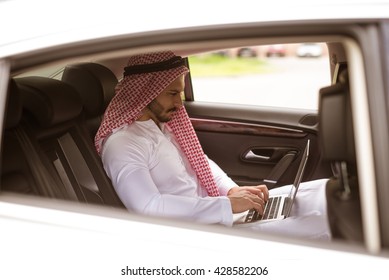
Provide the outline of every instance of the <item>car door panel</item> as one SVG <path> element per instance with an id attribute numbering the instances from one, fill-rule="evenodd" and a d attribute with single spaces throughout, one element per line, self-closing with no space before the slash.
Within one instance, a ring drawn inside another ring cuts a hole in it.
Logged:
<path id="1" fill-rule="evenodd" d="M 206 154 L 213 160 L 239 185 L 255 185 L 263 182 L 263 180 L 276 178 L 277 184 L 268 183 L 270 187 L 292 183 L 298 167 L 302 152 L 308 139 L 311 139 L 311 154 L 303 180 L 326 177 L 331 174 L 330 169 L 325 165 L 320 164 L 320 150 L 318 145 L 316 129 L 315 116 L 311 111 L 281 110 L 271 111 L 267 108 L 237 105 L 215 104 L 196 102 L 186 102 L 185 105 L 201 144 Z M 305 125 L 300 122 L 308 120 L 313 125 Z"/>

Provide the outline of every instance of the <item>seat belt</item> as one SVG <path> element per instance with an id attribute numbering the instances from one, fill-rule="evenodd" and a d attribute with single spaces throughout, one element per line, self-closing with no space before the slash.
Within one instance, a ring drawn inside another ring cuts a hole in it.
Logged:
<path id="1" fill-rule="evenodd" d="M 95 180 L 84 158 L 74 140 L 69 132 L 61 136 L 57 140 L 66 159 L 77 182 L 81 186 L 88 189 L 100 197 L 103 202 L 103 200 L 100 195 L 99 189 Z"/>
<path id="2" fill-rule="evenodd" d="M 77 201 L 78 199 L 78 198 L 66 172 L 64 167 L 61 161 L 58 156 L 58 154 L 56 154 L 57 158 L 53 161 L 54 166 L 56 169 L 62 182 L 64 185 L 69 195 L 72 199 L 73 200 Z"/>
<path id="3" fill-rule="evenodd" d="M 14 134 L 18 141 L 23 151 L 26 156 L 26 160 L 37 183 L 44 196 L 56 198 L 71 199 L 71 198 L 67 192 L 60 188 L 43 164 L 41 159 L 36 150 L 25 131 L 20 127 L 18 127 L 13 130 Z"/>

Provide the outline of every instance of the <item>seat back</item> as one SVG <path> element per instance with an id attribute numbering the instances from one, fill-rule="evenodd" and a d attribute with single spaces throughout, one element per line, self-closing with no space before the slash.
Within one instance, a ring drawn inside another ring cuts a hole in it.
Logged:
<path id="1" fill-rule="evenodd" d="M 62 81 L 63 81 L 71 85 L 77 90 L 80 95 L 84 109 L 87 127 L 91 137 L 93 139 L 101 123 L 104 112 L 115 93 L 115 87 L 118 81 L 114 74 L 109 69 L 102 65 L 95 63 L 78 63 L 66 67 L 62 76 Z"/>
<path id="2" fill-rule="evenodd" d="M 44 157 L 42 158 L 38 151 L 38 148 L 29 136 L 22 122 L 23 111 L 22 106 L 22 99 L 17 85 L 14 80 L 10 80 L 9 86 L 5 120 L 5 127 L 3 135 L 1 174 L 1 187 L 2 191 L 6 191 L 38 195 L 46 197 L 52 197 L 60 199 L 69 199 L 61 183 L 52 176 L 53 174 L 45 163 Z"/>
<path id="3" fill-rule="evenodd" d="M 77 91 L 70 85 L 54 79 L 39 77 L 26 77 L 15 79 L 19 86 L 23 100 L 28 126 L 42 151 L 49 160 L 54 171 L 61 180 L 67 192 L 72 198 L 82 202 L 118 206 L 122 205 L 103 169 L 90 137 L 89 133 L 85 127 L 82 101 Z"/>
<path id="4" fill-rule="evenodd" d="M 31 171 L 30 170 L 26 157 L 14 131 L 19 126 L 22 115 L 22 102 L 16 83 L 12 80 L 10 80 L 8 91 L 3 136 L 1 156 L 1 181 L 0 190 L 28 194 L 33 194 L 38 195 L 39 191 Z"/>
<path id="5" fill-rule="evenodd" d="M 342 239 L 359 242 L 363 241 L 362 224 L 357 173 L 352 120 L 351 102 L 347 69 L 344 69 L 340 74 L 336 84 L 320 89 L 319 106 L 319 137 L 321 144 L 323 155 L 323 159 L 332 163 L 334 168 L 334 177 L 329 180 L 326 187 L 326 191 L 328 210 L 328 216 L 332 234 L 334 238 Z"/>

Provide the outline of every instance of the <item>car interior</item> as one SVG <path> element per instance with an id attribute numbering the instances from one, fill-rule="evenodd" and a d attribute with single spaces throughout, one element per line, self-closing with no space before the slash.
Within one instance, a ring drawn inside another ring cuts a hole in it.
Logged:
<path id="1" fill-rule="evenodd" d="M 113 96 L 127 58 L 134 50 L 127 52 L 100 55 L 62 60 L 23 71 L 18 69 L 9 81 L 2 147 L 1 170 L 1 191 L 117 208 L 124 208 L 103 168 L 100 158 L 94 147 L 94 136 L 98 128 L 106 107 Z M 191 75 L 186 76 L 185 105 L 206 154 L 217 162 L 228 175 L 241 185 L 252 185 L 264 182 L 271 188 L 291 183 L 298 168 L 298 163 L 307 139 L 311 139 L 312 153 L 304 179 L 331 178 L 326 186 L 331 230 L 334 238 L 359 243 L 363 242 L 363 238 L 355 153 L 354 148 L 347 62 L 342 43 L 331 43 L 327 45 L 330 59 L 337 58 L 335 63 L 331 63 L 327 73 L 332 76 L 332 83 L 325 86 L 316 93 L 319 100 L 319 110 L 281 110 L 274 108 L 245 105 L 217 104 L 196 101 L 196 95 L 191 84 Z M 218 51 L 222 47 L 217 45 L 209 47 L 189 47 L 177 49 L 177 53 L 185 57 L 207 51 Z M 259 155 L 265 155 L 265 161 Z"/>

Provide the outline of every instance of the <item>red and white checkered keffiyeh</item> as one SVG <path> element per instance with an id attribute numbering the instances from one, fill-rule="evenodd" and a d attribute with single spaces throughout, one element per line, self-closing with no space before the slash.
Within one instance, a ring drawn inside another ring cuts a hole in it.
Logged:
<path id="1" fill-rule="evenodd" d="M 187 73 L 188 69 L 184 66 L 178 66 L 178 67 L 166 70 L 148 73 L 126 75 L 116 88 L 116 93 L 106 110 L 103 120 L 95 137 L 95 147 L 100 155 L 104 141 L 108 136 L 124 126 L 129 125 L 141 116 L 142 110 L 178 77 Z M 167 123 L 171 130 L 174 134 L 183 152 L 187 157 L 201 184 L 206 190 L 209 196 L 219 196 L 219 192 L 212 174 L 209 165 L 187 113 L 183 106 L 178 111 L 174 112 L 172 120 Z M 128 66 L 141 65 L 155 63 L 165 61 L 175 56 L 174 52 L 166 51 L 133 56 L 129 59 Z"/>

